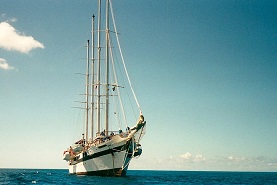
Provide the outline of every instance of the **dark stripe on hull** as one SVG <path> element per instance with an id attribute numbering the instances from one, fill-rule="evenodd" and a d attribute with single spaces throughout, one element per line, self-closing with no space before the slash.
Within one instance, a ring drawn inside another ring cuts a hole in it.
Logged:
<path id="1" fill-rule="evenodd" d="M 113 169 L 105 170 L 98 171 L 82 172 L 75 173 L 78 175 L 84 175 L 99 176 L 118 176 L 116 177 L 122 176 L 126 176 L 127 170 L 124 169 L 123 171 L 122 168 L 117 168 Z"/>
<path id="2" fill-rule="evenodd" d="M 86 153 L 83 153 L 84 157 L 80 159 L 72 162 L 72 163 L 69 164 L 71 165 L 75 165 L 81 162 L 84 162 L 91 159 L 106 155 L 111 154 L 113 155 L 114 152 L 120 152 L 125 150 L 129 147 L 130 143 L 129 140 L 126 144 L 116 147 L 112 149 L 108 149 L 97 153 L 95 153 L 91 155 L 86 155 Z"/>

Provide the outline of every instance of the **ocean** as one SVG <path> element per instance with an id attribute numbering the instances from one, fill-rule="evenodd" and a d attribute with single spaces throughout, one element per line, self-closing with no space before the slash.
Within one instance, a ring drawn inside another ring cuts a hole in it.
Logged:
<path id="1" fill-rule="evenodd" d="M 228 184 L 238 184 L 261 185 L 270 185 L 277 184 L 277 172 L 230 172 L 188 171 L 163 171 L 141 170 L 128 170 L 126 177 L 108 177 L 86 176 L 80 176 L 72 175 L 68 174 L 68 170 L 46 169 L 0 169 L 0 185 L 5 184 L 48 184 L 83 185 L 88 184 L 99 185 L 97 184 L 106 185 L 111 184 L 115 185 L 134 184 L 178 184 L 196 184 L 202 185 L 209 184 L 207 185 Z"/>

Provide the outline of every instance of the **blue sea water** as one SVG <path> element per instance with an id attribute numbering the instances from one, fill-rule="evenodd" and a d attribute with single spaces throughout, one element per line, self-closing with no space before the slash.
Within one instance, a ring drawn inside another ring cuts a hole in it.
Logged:
<path id="1" fill-rule="evenodd" d="M 0 169 L 0 184 L 64 184 L 68 185 L 72 184 L 76 184 L 80 185 L 84 184 L 94 184 L 92 185 L 103 184 L 105 185 L 110 184 L 118 185 L 131 184 L 200 184 L 207 184 L 211 185 L 224 184 L 242 184 L 261 185 L 268 184 L 270 185 L 277 184 L 277 172 L 219 172 L 175 171 L 162 171 L 140 170 L 129 170 L 126 177 L 108 177 L 86 176 L 80 176 L 72 175 L 68 174 L 68 170 L 46 169 Z"/>

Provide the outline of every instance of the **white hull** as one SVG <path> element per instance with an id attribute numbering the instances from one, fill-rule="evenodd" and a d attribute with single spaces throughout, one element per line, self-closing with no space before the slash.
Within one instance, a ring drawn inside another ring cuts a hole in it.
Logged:
<path id="1" fill-rule="evenodd" d="M 80 162 L 76 164 L 69 164 L 69 173 L 71 174 L 84 175 L 91 175 L 112 176 L 122 176 L 126 175 L 127 170 L 130 158 L 126 158 L 125 155 L 126 157 L 125 151 L 120 151 L 122 152 L 118 152 L 114 153 L 114 157 L 112 154 L 109 154 L 84 161 Z M 126 160 L 127 164 L 125 162 Z"/>
<path id="2" fill-rule="evenodd" d="M 77 155 L 69 164 L 69 174 L 86 175 L 92 175 L 113 176 L 122 176 L 126 175 L 129 163 L 134 154 L 133 153 L 133 145 L 132 138 L 127 137 L 123 138 L 117 135 L 110 140 L 105 142 L 98 145 L 93 145 L 83 152 Z"/>
<path id="3" fill-rule="evenodd" d="M 140 156 L 142 151 L 141 145 L 137 142 L 143 133 L 143 129 L 146 123 L 145 121 L 140 121 L 135 127 L 131 128 L 128 132 L 107 137 L 104 141 L 100 139 L 99 143 L 97 138 L 90 144 L 88 143 L 85 147 L 84 145 L 84 150 L 77 154 L 74 154 L 74 152 L 68 152 L 70 151 L 64 153 L 64 159 L 69 161 L 69 174 L 86 175 L 114 176 L 125 176 L 130 162 L 133 157 Z M 68 154 L 70 155 L 70 160 L 65 159 Z"/>

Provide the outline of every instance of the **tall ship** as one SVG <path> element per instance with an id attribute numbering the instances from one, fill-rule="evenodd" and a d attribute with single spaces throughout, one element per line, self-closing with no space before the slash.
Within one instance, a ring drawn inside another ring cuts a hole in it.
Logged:
<path id="1" fill-rule="evenodd" d="M 86 50 L 86 65 L 84 101 L 80 102 L 80 108 L 84 110 L 85 114 L 84 123 L 79 123 L 84 125 L 84 132 L 80 134 L 80 138 L 64 151 L 62 159 L 68 162 L 69 170 L 69 174 L 86 175 L 113 176 L 125 176 L 129 165 L 132 159 L 138 157 L 142 154 L 142 147 L 140 142 L 145 133 L 146 123 L 144 117 L 129 76 L 123 56 L 119 40 L 119 34 L 117 31 L 111 0 L 102 1 L 98 0 L 98 6 L 97 19 L 93 14 L 91 23 L 92 30 L 91 41 L 87 41 Z M 127 99 L 133 99 L 133 104 L 124 100 Z M 120 81 L 119 77 L 125 76 L 125 80 Z M 113 124 L 118 125 L 117 129 L 111 126 Z M 132 104 L 136 107 L 129 106 Z M 128 98 L 123 97 L 128 95 Z M 127 91 L 130 93 L 123 93 Z"/>

